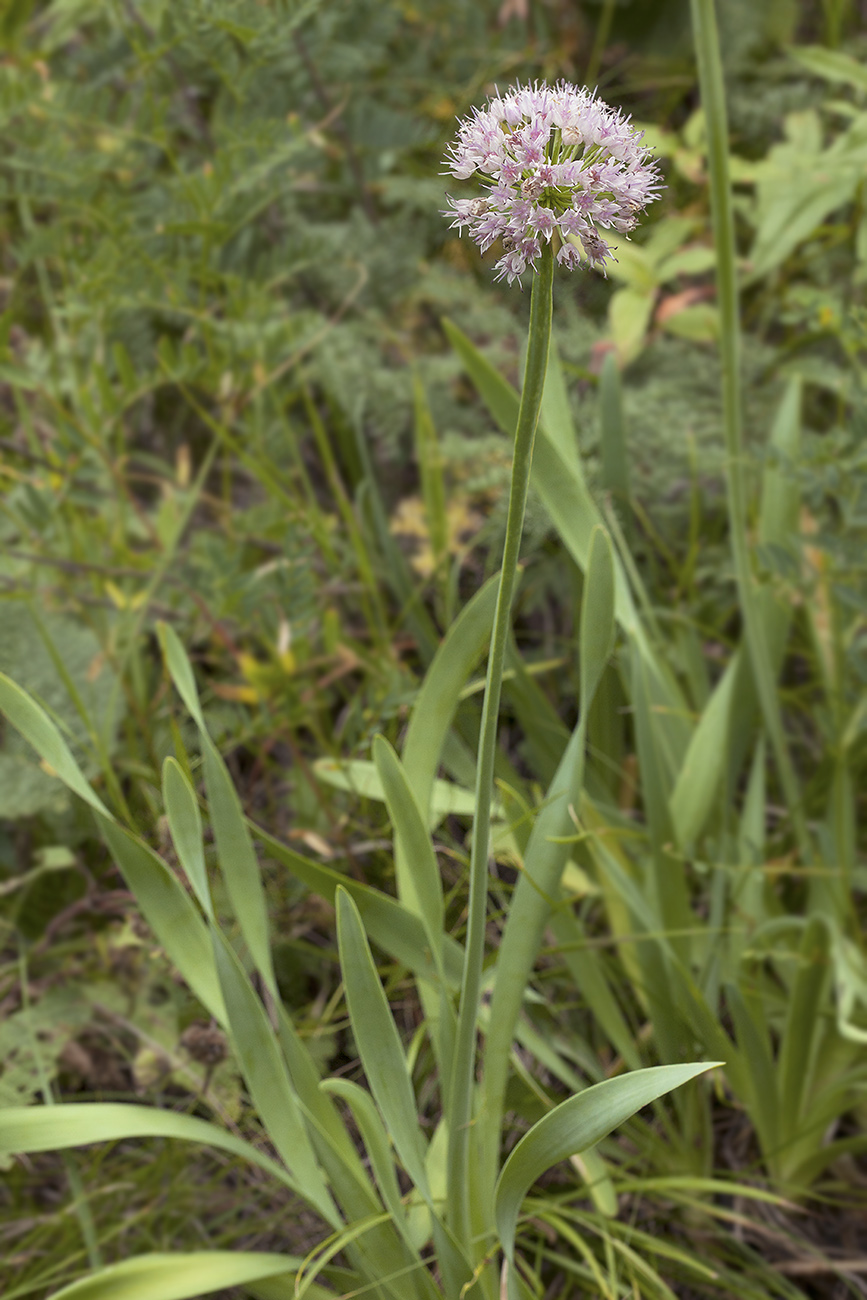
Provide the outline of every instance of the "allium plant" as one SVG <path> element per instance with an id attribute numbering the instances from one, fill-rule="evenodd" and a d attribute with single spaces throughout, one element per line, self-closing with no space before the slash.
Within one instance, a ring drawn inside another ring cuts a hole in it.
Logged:
<path id="1" fill-rule="evenodd" d="M 54 1300 L 182 1300 L 238 1284 L 260 1300 L 368 1295 L 378 1300 L 527 1300 L 539 1291 L 520 1253 L 523 1200 L 538 1176 L 561 1159 L 581 1153 L 585 1169 L 601 1169 L 592 1147 L 641 1109 L 711 1067 L 680 1063 L 618 1075 L 574 1094 L 533 1125 L 502 1161 L 501 1130 L 511 1050 L 521 1005 L 546 920 L 548 899 L 558 890 L 573 825 L 567 813 L 582 789 L 586 718 L 614 641 L 614 565 L 607 533 L 597 527 L 590 547 L 582 602 L 580 719 L 536 820 L 522 864 L 539 900 L 511 913 L 521 934 L 494 967 L 490 1018 L 482 994 L 494 763 L 503 670 L 532 456 L 547 368 L 551 330 L 555 231 L 561 264 L 581 261 L 576 238 L 593 266 L 603 263 L 607 250 L 595 224 L 629 230 L 658 182 L 629 124 L 585 93 L 564 85 L 518 89 L 463 125 L 451 169 L 467 178 L 477 169 L 493 181 L 484 209 L 454 208 L 484 246 L 501 235 L 512 242 L 500 271 L 511 281 L 535 263 L 525 377 L 517 416 L 505 543 L 493 615 L 478 754 L 465 945 L 446 930 L 442 883 L 429 830 L 431 796 L 464 679 L 483 651 L 495 588 L 484 586 L 446 635 L 416 699 L 401 760 L 381 736 L 373 746 L 378 787 L 394 829 L 397 900 L 298 854 L 246 819 L 225 764 L 207 728 L 190 661 L 173 629 L 161 631 L 166 667 L 198 731 L 219 892 L 213 895 L 193 766 L 178 733 L 177 754 L 164 762 L 163 801 L 174 848 L 187 882 L 104 805 L 43 707 L 0 673 L 0 709 L 65 784 L 92 809 L 104 841 L 162 947 L 216 1025 L 226 1033 L 274 1155 L 211 1122 L 162 1107 L 108 1103 L 0 1107 L 0 1158 L 119 1138 L 160 1137 L 207 1143 L 253 1162 L 315 1212 L 327 1236 L 303 1259 L 260 1252 L 151 1253 L 104 1267 L 84 1227 L 91 1272 L 54 1294 Z M 345 1078 L 325 1079 L 281 999 L 274 966 L 268 906 L 252 836 L 275 860 L 336 907 L 338 946 L 349 1017 L 369 1090 Z M 439 1113 L 433 1138 L 420 1118 L 412 1071 L 368 939 L 415 975 L 439 1083 Z"/>
<path id="2" fill-rule="evenodd" d="M 462 181 L 479 174 L 489 188 L 486 196 L 449 200 L 453 228 L 466 228 L 483 253 L 501 240 L 503 252 L 496 264 L 498 279 L 517 280 L 529 266 L 534 269 L 544 244 L 556 242 L 558 263 L 572 270 L 585 261 L 602 272 L 613 251 L 599 229 L 628 233 L 636 226 L 641 211 L 658 196 L 659 172 L 630 120 L 583 88 L 562 81 L 556 85 L 516 86 L 461 122 L 457 138 L 448 150 L 448 171 Z"/>

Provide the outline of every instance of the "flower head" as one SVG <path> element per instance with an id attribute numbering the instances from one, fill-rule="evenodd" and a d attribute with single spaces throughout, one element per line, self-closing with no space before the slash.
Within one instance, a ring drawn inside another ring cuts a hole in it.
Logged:
<path id="1" fill-rule="evenodd" d="M 641 209 L 656 198 L 660 183 L 658 170 L 631 121 L 584 89 L 562 81 L 556 85 L 516 86 L 460 122 L 457 139 L 448 147 L 448 171 L 462 181 L 480 173 L 488 190 L 484 197 L 448 200 L 452 228 L 466 229 L 483 252 L 501 239 L 503 252 L 496 264 L 497 279 L 506 278 L 510 284 L 537 261 L 543 241 L 556 240 L 558 262 L 571 269 L 584 262 L 603 271 L 613 252 L 598 228 L 626 234 L 636 226 Z"/>

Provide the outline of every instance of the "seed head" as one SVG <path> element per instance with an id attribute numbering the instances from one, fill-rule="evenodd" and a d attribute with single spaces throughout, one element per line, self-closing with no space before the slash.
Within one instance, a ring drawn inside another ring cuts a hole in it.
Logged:
<path id="1" fill-rule="evenodd" d="M 500 239 L 504 252 L 496 263 L 497 279 L 518 280 L 529 265 L 533 270 L 544 241 L 556 241 L 558 263 L 572 269 L 584 262 L 603 271 L 613 252 L 598 228 L 627 234 L 636 226 L 641 210 L 656 197 L 661 184 L 658 169 L 641 141 L 642 136 L 618 110 L 612 109 L 587 90 L 562 81 L 552 88 L 544 84 L 518 85 L 461 121 L 456 140 L 447 148 L 447 171 L 462 181 L 479 173 L 488 191 L 483 199 L 448 199 L 452 228 L 466 228 L 483 253 Z"/>

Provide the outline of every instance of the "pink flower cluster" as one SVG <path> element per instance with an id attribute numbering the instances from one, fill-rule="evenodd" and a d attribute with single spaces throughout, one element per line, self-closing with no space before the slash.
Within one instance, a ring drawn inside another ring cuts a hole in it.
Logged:
<path id="1" fill-rule="evenodd" d="M 489 187 L 485 197 L 448 200 L 452 228 L 466 228 L 483 253 L 500 239 L 503 252 L 496 264 L 497 278 L 513 283 L 529 266 L 534 269 L 543 241 L 557 240 L 557 262 L 573 270 L 583 260 L 603 271 L 612 251 L 597 227 L 627 233 L 635 227 L 641 210 L 657 197 L 660 181 L 657 168 L 629 120 L 584 89 L 562 81 L 556 85 L 517 86 L 460 122 L 457 139 L 448 148 L 447 161 L 449 172 L 462 181 L 480 172 Z"/>

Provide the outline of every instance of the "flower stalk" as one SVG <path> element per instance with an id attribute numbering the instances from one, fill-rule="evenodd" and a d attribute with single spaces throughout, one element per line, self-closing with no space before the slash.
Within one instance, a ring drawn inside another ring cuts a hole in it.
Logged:
<path id="1" fill-rule="evenodd" d="M 554 259 L 550 242 L 541 247 L 538 272 L 533 282 L 527 356 L 514 447 L 504 550 L 488 662 L 480 732 L 470 870 L 467 931 L 454 1060 L 448 1095 L 449 1138 L 447 1172 L 449 1220 L 458 1238 L 468 1247 L 472 1232 L 469 1199 L 469 1144 L 476 1055 L 476 1026 L 481 990 L 485 937 L 487 883 L 494 768 L 503 671 L 534 446 L 548 362 L 552 317 Z"/>

